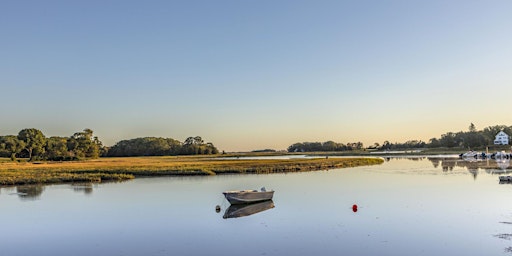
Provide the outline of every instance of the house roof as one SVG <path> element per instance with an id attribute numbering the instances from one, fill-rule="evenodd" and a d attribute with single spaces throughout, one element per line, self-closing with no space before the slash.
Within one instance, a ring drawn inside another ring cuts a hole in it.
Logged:
<path id="1" fill-rule="evenodd" d="M 507 136 L 509 135 L 504 132 L 505 131 L 500 131 L 496 136 Z"/>

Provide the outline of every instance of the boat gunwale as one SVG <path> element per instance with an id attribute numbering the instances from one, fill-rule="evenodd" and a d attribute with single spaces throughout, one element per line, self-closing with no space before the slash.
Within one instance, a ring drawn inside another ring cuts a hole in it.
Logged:
<path id="1" fill-rule="evenodd" d="M 242 193 L 261 193 L 274 192 L 274 190 L 259 191 L 257 190 L 231 190 L 222 192 L 223 194 L 227 194 Z"/>

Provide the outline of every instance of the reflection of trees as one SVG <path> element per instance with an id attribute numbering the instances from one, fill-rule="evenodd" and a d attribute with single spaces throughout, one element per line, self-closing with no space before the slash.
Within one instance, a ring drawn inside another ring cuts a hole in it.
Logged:
<path id="1" fill-rule="evenodd" d="M 478 169 L 471 169 L 469 170 L 468 170 L 472 175 L 475 180 L 476 180 L 478 173 Z"/>
<path id="2" fill-rule="evenodd" d="M 506 159 L 506 160 L 480 159 L 476 159 L 473 161 L 469 161 L 461 159 L 455 158 L 428 158 L 432 163 L 435 169 L 441 166 L 443 172 L 452 171 L 455 167 L 466 168 L 476 179 L 476 177 L 480 168 L 491 174 L 502 173 L 506 173 L 510 171 L 510 160 Z"/>
<path id="3" fill-rule="evenodd" d="M 441 161 L 440 159 L 436 158 L 429 158 L 429 159 L 432 163 L 434 167 L 435 168 L 436 168 L 440 165 Z"/>
<path id="4" fill-rule="evenodd" d="M 453 171 L 454 167 L 456 166 L 456 162 L 451 161 L 447 161 L 443 160 L 441 163 L 441 165 L 443 172 L 452 171 Z"/>
<path id="5" fill-rule="evenodd" d="M 512 236 L 512 234 L 505 233 L 503 234 L 494 235 L 495 237 L 506 240 L 511 240 Z"/>
<path id="6" fill-rule="evenodd" d="M 478 162 L 466 162 L 464 167 L 468 169 L 470 172 L 473 171 L 478 171 L 479 167 Z"/>
<path id="7" fill-rule="evenodd" d="M 73 184 L 71 185 L 74 191 L 77 192 L 87 194 L 91 194 L 93 191 L 93 185 L 90 183 L 80 183 L 76 184 Z"/>
<path id="8" fill-rule="evenodd" d="M 32 200 L 36 200 L 40 197 L 43 192 L 45 188 L 44 186 L 40 185 L 26 185 L 22 186 L 17 186 L 16 189 L 18 195 L 21 199 Z"/>
<path id="9" fill-rule="evenodd" d="M 508 240 L 508 241 L 512 240 L 512 234 L 508 233 L 504 233 L 495 235 L 493 236 L 500 239 Z M 508 253 L 512 253 L 512 246 L 511 246 L 504 248 L 504 251 Z M 507 224 L 512 224 L 511 222 L 502 222 L 500 223 Z"/>

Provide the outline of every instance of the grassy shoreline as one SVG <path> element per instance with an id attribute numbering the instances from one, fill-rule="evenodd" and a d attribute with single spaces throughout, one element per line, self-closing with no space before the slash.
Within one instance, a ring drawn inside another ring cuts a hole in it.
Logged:
<path id="1" fill-rule="evenodd" d="M 272 159 L 255 160 L 251 159 L 225 159 L 218 157 L 204 156 L 182 157 L 136 157 L 114 158 L 103 158 L 84 161 L 60 162 L 24 162 L 0 161 L 0 186 L 35 184 L 47 184 L 77 182 L 88 182 L 119 181 L 131 179 L 138 177 L 159 176 L 181 176 L 235 174 L 257 174 L 299 172 L 372 165 L 384 163 L 381 158 L 336 158 Z"/>

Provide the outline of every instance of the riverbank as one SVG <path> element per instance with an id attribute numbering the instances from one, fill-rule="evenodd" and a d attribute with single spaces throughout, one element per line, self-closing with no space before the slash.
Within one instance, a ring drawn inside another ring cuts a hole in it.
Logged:
<path id="1" fill-rule="evenodd" d="M 120 181 L 138 177 L 159 176 L 180 176 L 203 175 L 236 174 L 253 174 L 299 172 L 372 165 L 384 163 L 381 158 L 310 158 L 288 159 L 262 159 L 226 158 L 206 156 L 181 157 L 136 157 L 114 158 L 103 158 L 84 161 L 56 162 L 24 162 L 0 161 L 0 185 L 47 184 L 57 183 L 80 182 Z"/>
<path id="2" fill-rule="evenodd" d="M 480 147 L 468 149 L 463 147 L 445 148 L 430 148 L 408 149 L 384 150 L 372 150 L 368 149 L 364 150 L 342 151 L 330 152 L 313 152 L 291 153 L 287 154 L 300 154 L 312 156 L 352 156 L 356 157 L 363 156 L 382 157 L 391 156 L 418 156 L 441 155 L 459 155 L 467 152 L 471 150 L 476 151 L 483 152 L 487 152 L 487 151 L 491 153 L 503 151 L 507 152 L 511 151 L 511 145 L 491 145 L 487 147 Z"/>

